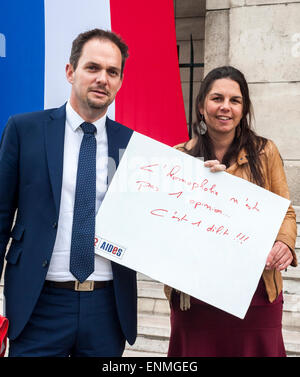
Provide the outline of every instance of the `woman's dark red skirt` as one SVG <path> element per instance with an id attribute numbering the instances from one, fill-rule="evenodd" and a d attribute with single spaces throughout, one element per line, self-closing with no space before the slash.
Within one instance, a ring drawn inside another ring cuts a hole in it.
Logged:
<path id="1" fill-rule="evenodd" d="M 286 356 L 282 334 L 282 317 L 283 299 L 282 292 L 273 303 L 269 303 L 263 279 L 261 279 L 254 295 L 247 313 L 244 319 L 242 320 L 217 308 L 191 297 L 191 308 L 186 311 L 181 311 L 179 305 L 180 299 L 179 295 L 173 289 L 171 309 L 171 332 L 168 356 L 171 357 L 282 357 Z"/>

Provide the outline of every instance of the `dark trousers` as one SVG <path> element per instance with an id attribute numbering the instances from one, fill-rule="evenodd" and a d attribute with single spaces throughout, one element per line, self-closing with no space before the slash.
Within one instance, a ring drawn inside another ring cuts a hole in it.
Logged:
<path id="1" fill-rule="evenodd" d="M 89 292 L 79 292 L 66 289 L 50 287 L 44 287 L 40 297 L 29 321 L 19 336 L 14 340 L 10 340 L 9 356 L 14 357 L 20 356 L 37 357 L 106 357 L 121 356 L 125 347 L 125 339 L 121 329 L 116 309 L 113 285 Z"/>

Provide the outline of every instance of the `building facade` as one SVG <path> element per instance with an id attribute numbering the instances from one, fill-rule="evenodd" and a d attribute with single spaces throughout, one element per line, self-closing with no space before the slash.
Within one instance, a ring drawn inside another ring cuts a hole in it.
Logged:
<path id="1" fill-rule="evenodd" d="M 173 0 L 179 60 L 180 65 L 190 64 L 191 55 L 191 35 L 193 40 L 194 60 L 196 64 L 204 63 L 204 67 L 195 67 L 193 71 L 193 104 L 204 75 L 217 66 L 233 65 L 244 73 L 249 84 L 255 117 L 255 129 L 257 133 L 273 140 L 278 147 L 283 159 L 291 195 L 291 199 L 297 215 L 297 220 L 300 219 L 300 21 L 300 0 Z M 169 333 L 169 307 L 163 293 L 162 285 L 139 273 L 139 335 L 135 345 L 126 349 L 125 356 L 163 356 L 167 352 Z M 288 354 L 300 356 L 300 267 L 288 269 L 284 274 L 284 315 L 283 319 L 284 339 Z M 190 67 L 181 67 L 180 72 L 187 122 L 189 121 L 190 90 Z M 0 55 L 5 53 L 4 41 L 0 33 Z M 296 250 L 300 261 L 300 239 L 298 235 Z M 2 297 L 3 282 L 1 283 L 0 292 Z M 195 116 L 193 108 L 193 120 Z"/>
<path id="2" fill-rule="evenodd" d="M 284 161 L 292 200 L 294 206 L 300 206 L 300 63 L 300 1 L 264 0 L 174 0 L 177 42 L 179 49 L 179 63 L 188 63 L 190 58 L 190 34 L 194 38 L 194 55 L 195 63 L 204 63 L 204 68 L 195 68 L 194 75 L 193 103 L 204 75 L 217 66 L 231 65 L 239 69 L 244 73 L 249 85 L 251 98 L 253 103 L 255 118 L 254 128 L 257 133 L 273 140 L 278 147 Z M 180 68 L 181 79 L 186 113 L 188 122 L 189 94 L 189 68 Z"/>
<path id="3" fill-rule="evenodd" d="M 190 90 L 190 68 L 185 66 L 191 62 L 191 48 L 190 39 L 192 34 L 194 51 L 194 60 L 195 64 L 204 63 L 204 67 L 195 67 L 193 74 L 193 104 L 204 75 L 217 66 L 230 65 L 234 66 L 243 72 L 248 82 L 255 115 L 254 129 L 259 134 L 273 140 L 278 147 L 283 159 L 291 195 L 291 199 L 297 215 L 297 222 L 300 217 L 300 90 L 300 1 L 260 0 L 174 0 L 175 20 L 181 79 L 187 122 L 189 122 Z M 164 296 L 161 283 L 152 280 L 148 277 L 139 274 L 139 334 L 136 344 L 132 347 L 127 347 L 125 356 L 163 356 L 167 354 L 170 327 L 169 322 L 169 307 Z M 283 273 L 284 288 L 283 334 L 287 355 L 300 357 L 300 267 L 290 267 Z M 300 239 L 298 230 L 296 252 L 300 260 Z M 195 113 L 193 108 L 193 120 L 195 120 Z"/>
<path id="4" fill-rule="evenodd" d="M 296 206 L 300 206 L 300 71 L 300 1 L 262 0 L 207 0 L 206 4 L 205 51 L 205 72 L 216 66 L 226 64 L 235 66 L 244 73 L 248 81 L 255 114 L 255 130 L 260 134 L 273 140 L 278 147 L 284 161 L 293 204 Z"/>

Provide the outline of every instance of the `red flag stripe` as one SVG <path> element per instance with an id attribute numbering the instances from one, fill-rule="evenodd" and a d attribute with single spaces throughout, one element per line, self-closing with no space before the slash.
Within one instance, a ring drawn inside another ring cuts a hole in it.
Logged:
<path id="1" fill-rule="evenodd" d="M 110 0 L 112 31 L 119 33 L 129 46 L 129 56 L 125 68 L 123 85 L 116 98 L 116 110 L 115 119 L 136 131 L 171 146 L 188 139 L 187 127 L 181 86 L 177 52 L 174 13 L 173 0 L 154 0 L 150 2 L 138 0 Z"/>

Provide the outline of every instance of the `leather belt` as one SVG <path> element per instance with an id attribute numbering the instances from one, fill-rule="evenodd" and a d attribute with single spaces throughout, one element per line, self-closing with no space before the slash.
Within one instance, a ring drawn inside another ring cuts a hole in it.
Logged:
<path id="1" fill-rule="evenodd" d="M 66 289 L 77 291 L 92 291 L 96 289 L 99 289 L 107 287 L 111 285 L 112 285 L 112 280 L 106 281 L 83 281 L 85 282 L 81 283 L 78 281 L 73 281 L 59 282 L 45 280 L 45 286 L 57 288 L 61 288 Z"/>

